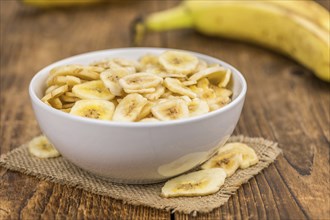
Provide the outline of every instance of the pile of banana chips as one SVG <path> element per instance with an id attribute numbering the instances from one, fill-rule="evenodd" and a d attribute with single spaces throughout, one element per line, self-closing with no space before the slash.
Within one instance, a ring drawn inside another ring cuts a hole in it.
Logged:
<path id="1" fill-rule="evenodd" d="M 54 108 L 74 115 L 102 120 L 130 122 L 155 122 L 182 119 L 202 115 L 220 108 L 231 102 L 232 93 L 231 89 L 231 71 L 215 63 L 208 63 L 187 52 L 175 50 L 168 50 L 159 55 L 147 54 L 141 57 L 138 61 L 121 58 L 115 58 L 92 62 L 87 66 L 75 64 L 55 67 L 50 72 L 46 82 L 47 86 L 44 96 L 41 100 Z"/>

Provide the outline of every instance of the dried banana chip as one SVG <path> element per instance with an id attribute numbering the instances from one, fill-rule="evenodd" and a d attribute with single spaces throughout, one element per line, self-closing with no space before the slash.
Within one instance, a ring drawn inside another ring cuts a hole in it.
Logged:
<path id="1" fill-rule="evenodd" d="M 94 80 L 96 81 L 91 81 L 77 85 L 76 85 L 72 88 L 72 92 L 78 97 L 81 99 L 89 99 L 106 100 L 110 100 L 114 98 L 115 96 L 105 87 L 104 83 L 100 80 Z"/>
<path id="2" fill-rule="evenodd" d="M 168 72 L 173 73 L 185 74 L 186 75 L 191 73 L 195 71 L 199 63 L 199 60 L 194 56 L 189 53 L 181 51 L 170 50 L 165 52 L 159 56 L 159 62 Z"/>
<path id="3" fill-rule="evenodd" d="M 185 101 L 177 99 L 172 99 L 174 100 L 170 100 L 162 102 L 153 106 L 151 110 L 152 114 L 158 119 L 162 121 L 175 120 L 179 119 L 188 118 L 189 116 L 189 111 L 187 103 Z"/>
<path id="4" fill-rule="evenodd" d="M 247 168 L 256 164 L 259 162 L 259 159 L 257 155 L 253 149 L 245 144 L 237 142 L 233 143 L 229 143 L 225 145 L 221 148 L 219 150 L 219 154 L 226 151 L 229 151 L 242 154 L 242 159 L 243 159 L 240 165 L 240 168 L 243 169 Z"/>
<path id="5" fill-rule="evenodd" d="M 224 170 L 220 168 L 215 168 L 211 169 L 203 170 L 193 172 L 188 174 L 185 174 L 170 180 L 166 182 L 162 189 L 161 195 L 164 197 L 168 197 L 191 196 L 198 196 L 209 195 L 217 192 L 224 183 L 226 176 L 226 174 Z"/>
<path id="6" fill-rule="evenodd" d="M 60 154 L 49 141 L 46 136 L 42 135 L 37 137 L 36 137 L 29 142 L 28 145 L 28 149 L 29 153 L 39 158 L 52 158 L 60 156 Z"/>
<path id="7" fill-rule="evenodd" d="M 226 173 L 227 177 L 229 177 L 234 174 L 236 170 L 240 167 L 241 162 L 242 164 L 243 157 L 242 159 L 242 154 L 239 154 L 235 152 L 229 151 L 224 151 L 216 155 L 206 162 L 201 168 L 203 169 L 218 168 L 223 168 Z"/>
<path id="8" fill-rule="evenodd" d="M 80 100 L 75 103 L 70 112 L 70 114 L 94 119 L 107 120 L 111 120 L 113 115 L 115 106 L 112 102 L 104 100 Z"/>
<path id="9" fill-rule="evenodd" d="M 148 102 L 148 100 L 141 95 L 139 94 L 130 94 L 124 97 L 119 103 L 116 109 L 113 117 L 113 121 L 119 121 L 132 122 L 137 121 L 141 112 L 144 107 Z"/>

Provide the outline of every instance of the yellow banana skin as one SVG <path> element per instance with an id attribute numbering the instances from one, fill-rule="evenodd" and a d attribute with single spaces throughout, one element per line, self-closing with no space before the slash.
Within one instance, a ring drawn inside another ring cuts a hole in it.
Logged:
<path id="1" fill-rule="evenodd" d="M 65 7 L 79 5 L 89 5 L 97 3 L 104 2 L 104 0 L 19 0 L 24 4 L 42 8 L 61 7 Z"/>
<path id="2" fill-rule="evenodd" d="M 330 83 L 330 16 L 328 11 L 316 2 L 307 0 L 303 1 L 288 0 L 284 1 L 272 0 L 258 0 L 254 1 L 250 0 L 241 1 L 231 0 L 187 0 L 175 8 L 149 15 L 145 20 L 144 24 L 147 30 L 154 31 L 162 31 L 180 28 L 194 28 L 205 35 L 214 36 L 218 36 L 250 42 L 269 48 L 282 53 L 294 59 L 306 67 L 310 69 L 321 79 Z"/>

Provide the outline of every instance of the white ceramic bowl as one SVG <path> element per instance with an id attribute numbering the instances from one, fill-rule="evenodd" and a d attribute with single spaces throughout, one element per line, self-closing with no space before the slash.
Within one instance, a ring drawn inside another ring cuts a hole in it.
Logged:
<path id="1" fill-rule="evenodd" d="M 123 48 L 92 52 L 75 56 L 54 63 L 44 68 L 35 75 L 30 83 L 29 92 L 36 117 L 42 131 L 66 159 L 81 168 L 97 175 L 115 182 L 132 183 L 148 183 L 159 182 L 187 171 L 206 161 L 217 149 L 225 143 L 234 130 L 241 113 L 247 89 L 246 82 L 240 72 L 228 64 L 215 58 L 200 54 L 191 52 L 198 57 L 210 63 L 218 63 L 232 70 L 233 76 L 233 101 L 222 108 L 204 115 L 187 119 L 164 122 L 148 123 L 133 123 L 104 121 L 74 116 L 55 109 L 43 103 L 40 99 L 43 95 L 47 75 L 52 68 L 62 65 L 71 64 L 88 64 L 94 61 L 106 58 L 117 57 L 132 59 L 137 59 L 147 53 L 159 54 L 168 49 L 164 48 Z"/>

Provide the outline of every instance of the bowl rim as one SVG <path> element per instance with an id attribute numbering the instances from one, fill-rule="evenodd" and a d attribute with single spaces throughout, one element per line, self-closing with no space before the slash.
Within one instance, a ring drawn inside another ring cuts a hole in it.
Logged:
<path id="1" fill-rule="evenodd" d="M 246 94 L 247 90 L 247 85 L 246 81 L 241 72 L 231 65 L 230 64 L 215 57 L 192 51 L 180 49 L 171 48 L 149 47 L 127 47 L 125 48 L 118 48 L 103 50 L 93 51 L 75 55 L 60 60 L 48 65 L 37 72 L 33 77 L 30 82 L 29 87 L 29 94 L 32 101 L 36 105 L 44 110 L 56 115 L 63 117 L 69 120 L 78 121 L 83 123 L 90 124 L 105 126 L 128 127 L 160 127 L 172 125 L 185 124 L 203 120 L 210 118 L 222 113 L 229 111 L 245 99 Z M 130 51 L 131 49 L 132 53 L 135 50 L 149 50 L 145 52 L 147 53 L 151 51 L 160 52 L 167 50 L 176 50 L 181 51 L 188 52 L 197 56 L 200 58 L 215 60 L 219 63 L 227 68 L 230 68 L 238 77 L 242 87 L 241 91 L 235 99 L 228 104 L 221 108 L 211 112 L 194 117 L 175 120 L 168 121 L 152 122 L 117 122 L 105 120 L 100 120 L 82 117 L 69 114 L 70 113 L 63 112 L 45 104 L 36 94 L 35 90 L 35 86 L 37 78 L 41 75 L 48 69 L 52 68 L 59 65 L 65 65 L 66 62 L 86 56 L 90 56 L 105 53 L 112 53 L 116 52 Z"/>

